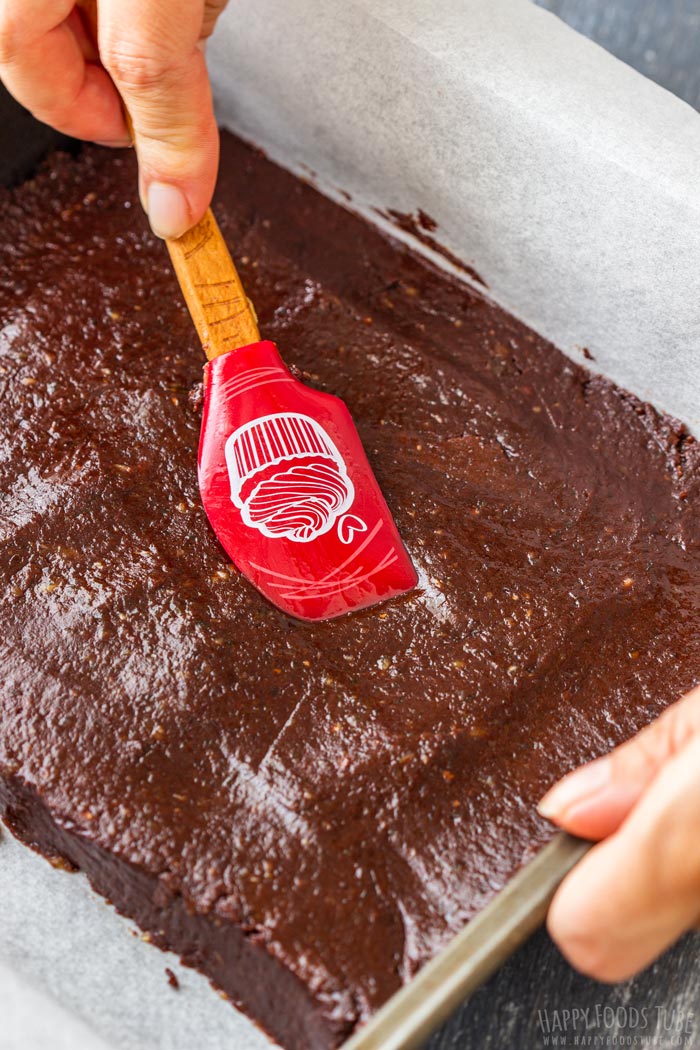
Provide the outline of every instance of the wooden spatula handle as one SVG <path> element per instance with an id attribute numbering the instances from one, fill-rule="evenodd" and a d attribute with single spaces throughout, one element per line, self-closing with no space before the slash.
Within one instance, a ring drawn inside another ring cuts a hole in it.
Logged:
<path id="1" fill-rule="evenodd" d="M 181 238 L 166 242 L 179 283 L 206 355 L 210 360 L 234 349 L 259 342 L 260 337 L 255 310 L 246 295 L 234 264 L 213 213 L 209 209 L 202 220 Z M 86 16 L 91 33 L 96 42 L 98 33 L 96 0 L 78 0 L 78 4 Z M 125 106 L 125 116 L 129 130 L 133 134 L 131 119 Z"/>
<path id="2" fill-rule="evenodd" d="M 166 242 L 179 283 L 205 352 L 210 360 L 233 349 L 259 342 L 260 336 L 254 308 L 248 299 L 217 222 L 212 212 L 208 210 L 203 219 L 181 238 Z"/>

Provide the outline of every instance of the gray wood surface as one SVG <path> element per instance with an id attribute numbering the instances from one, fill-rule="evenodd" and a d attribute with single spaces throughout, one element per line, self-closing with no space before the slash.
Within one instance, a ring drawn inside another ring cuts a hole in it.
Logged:
<path id="1" fill-rule="evenodd" d="M 700 1048 L 700 943 L 697 935 L 689 935 L 647 971 L 624 985 L 609 987 L 583 978 L 568 966 L 543 930 L 534 936 L 452 1019 L 430 1042 L 427 1050 L 539 1050 L 549 1046 L 615 1048 L 625 1046 L 670 1050 L 677 1047 Z M 540 5 L 700 110 L 700 0 L 536 0 Z M 574 1027 L 570 1017 L 564 1042 L 561 1029 L 551 1033 L 559 1042 L 546 1041 L 546 1024 L 564 1023 L 564 1011 L 590 1011 L 587 1020 L 579 1016 Z M 679 1032 L 676 1026 L 679 1021 L 687 1026 Z"/>
<path id="2" fill-rule="evenodd" d="M 539 5 L 556 14 L 577 30 L 595 40 L 613 54 L 700 110 L 700 2 L 696 0 L 535 0 Z"/>

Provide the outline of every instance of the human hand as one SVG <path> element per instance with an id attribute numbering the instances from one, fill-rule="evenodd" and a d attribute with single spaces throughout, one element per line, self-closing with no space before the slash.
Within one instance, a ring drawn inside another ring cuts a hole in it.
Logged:
<path id="1" fill-rule="evenodd" d="M 600 841 L 562 883 L 549 910 L 548 931 L 570 962 L 579 970 L 601 981 L 623 981 L 644 968 L 686 931 L 696 926 L 700 918 L 700 686 L 666 711 L 661 717 L 611 754 L 578 769 L 558 783 L 540 802 L 540 813 L 574 835 Z"/>
<path id="2" fill-rule="evenodd" d="M 211 201 L 218 167 L 219 143 L 203 46 L 228 0 L 99 0 L 98 43 L 94 42 L 84 17 L 73 0 L 0 0 L 0 77 L 15 98 L 41 120 L 72 136 L 118 147 L 132 144 L 122 108 L 122 99 L 130 115 L 139 162 L 139 193 L 155 233 L 163 237 L 178 237 L 200 219 Z"/>

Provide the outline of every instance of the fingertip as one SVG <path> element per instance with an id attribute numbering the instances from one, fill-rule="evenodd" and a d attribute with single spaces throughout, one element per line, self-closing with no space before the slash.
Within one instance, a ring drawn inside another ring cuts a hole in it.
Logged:
<path id="1" fill-rule="evenodd" d="M 146 210 L 152 230 L 157 237 L 165 240 L 178 238 L 188 231 L 193 223 L 190 209 L 185 192 L 178 186 L 158 181 L 153 181 L 148 188 L 146 198 Z"/>
<path id="2" fill-rule="evenodd" d="M 606 838 L 618 830 L 638 799 L 638 794 L 630 788 L 620 785 L 605 792 L 586 798 L 551 816 L 545 817 L 560 828 L 580 838 L 596 841 Z M 540 810 L 541 815 L 546 815 Z"/>
<path id="3" fill-rule="evenodd" d="M 537 807 L 540 815 L 567 831 L 580 837 L 595 840 L 606 837 L 616 831 L 640 797 L 644 786 L 639 783 L 627 781 L 616 776 L 614 758 L 606 756 L 581 767 L 565 777 L 544 796 Z"/>
<path id="4" fill-rule="evenodd" d="M 598 794 L 609 786 L 612 773 L 610 760 L 607 756 L 580 767 L 566 776 L 550 789 L 541 800 L 538 806 L 539 813 L 548 819 L 558 821 L 572 808 L 584 800 Z"/>
<path id="5" fill-rule="evenodd" d="M 154 233 L 162 239 L 177 239 L 198 223 L 203 217 L 212 200 L 218 169 L 219 147 L 218 129 L 214 123 L 212 114 L 213 129 L 209 129 L 199 137 L 196 148 L 177 152 L 136 132 L 137 148 L 140 163 L 139 190 L 140 199 Z"/>

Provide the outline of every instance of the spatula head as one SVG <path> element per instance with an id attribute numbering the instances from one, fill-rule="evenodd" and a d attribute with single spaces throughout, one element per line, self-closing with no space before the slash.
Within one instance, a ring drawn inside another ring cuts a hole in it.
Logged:
<path id="1" fill-rule="evenodd" d="M 289 373 L 272 342 L 260 342 L 217 357 L 205 367 L 204 411 L 199 456 L 199 483 L 204 507 L 217 536 L 238 569 L 276 606 L 296 618 L 311 621 L 330 619 L 406 593 L 415 587 L 418 578 L 372 471 L 347 407 L 336 397 L 310 389 Z"/>

